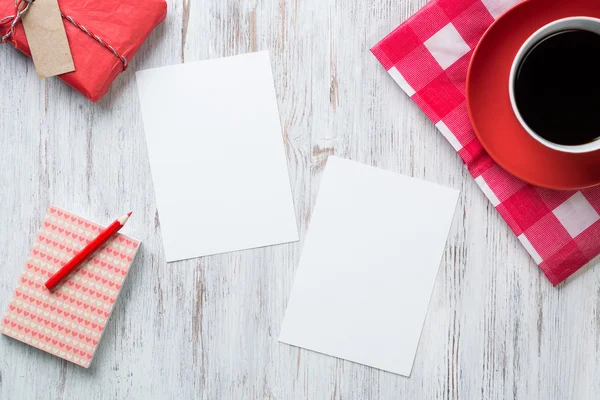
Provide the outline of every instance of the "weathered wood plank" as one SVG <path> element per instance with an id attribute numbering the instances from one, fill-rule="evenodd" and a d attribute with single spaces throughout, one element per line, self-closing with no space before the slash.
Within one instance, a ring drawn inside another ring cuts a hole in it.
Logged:
<path id="1" fill-rule="evenodd" d="M 3 278 L 0 282 L 0 310 L 5 310 L 46 207 L 50 202 L 106 223 L 129 207 L 136 213 L 126 229 L 144 242 L 91 369 L 85 370 L 7 338 L 0 337 L 0 399 L 294 399 L 505 399 L 596 399 L 600 389 L 600 268 L 587 268 L 559 288 L 552 288 L 465 171 L 455 153 L 418 109 L 389 78 L 368 51 L 375 42 L 425 4 L 425 0 L 311 1 L 287 0 L 170 0 L 168 21 L 157 29 L 102 102 L 92 104 L 56 79 L 39 81 L 30 61 L 7 45 L 0 47 L 0 161 L 0 255 Z M 412 376 L 406 378 L 277 343 L 277 338 L 302 246 L 302 242 L 169 264 L 165 263 L 135 83 L 134 70 L 269 49 L 271 53 L 297 215 L 302 236 L 306 233 L 327 155 L 334 154 L 461 189 L 460 202 L 431 302 Z"/>

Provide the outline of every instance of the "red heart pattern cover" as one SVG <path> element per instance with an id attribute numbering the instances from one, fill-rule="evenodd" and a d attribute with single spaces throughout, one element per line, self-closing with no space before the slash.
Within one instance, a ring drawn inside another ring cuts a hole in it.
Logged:
<path id="1" fill-rule="evenodd" d="M 121 289 L 140 245 L 139 241 L 121 234 L 116 234 L 54 291 L 50 293 L 43 284 L 80 250 L 99 234 L 104 227 L 54 206 L 50 206 L 17 284 L 14 294 L 0 323 L 0 332 L 13 338 L 84 367 L 89 367 Z"/>

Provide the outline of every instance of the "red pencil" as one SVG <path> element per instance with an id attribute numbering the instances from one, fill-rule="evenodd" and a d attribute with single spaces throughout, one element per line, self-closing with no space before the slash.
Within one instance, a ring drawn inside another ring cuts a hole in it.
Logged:
<path id="1" fill-rule="evenodd" d="M 51 291 L 76 268 L 98 249 L 123 227 L 132 213 L 131 211 L 129 213 L 120 218 L 115 221 L 104 230 L 94 239 L 78 253 L 57 272 L 45 283 L 46 288 Z"/>

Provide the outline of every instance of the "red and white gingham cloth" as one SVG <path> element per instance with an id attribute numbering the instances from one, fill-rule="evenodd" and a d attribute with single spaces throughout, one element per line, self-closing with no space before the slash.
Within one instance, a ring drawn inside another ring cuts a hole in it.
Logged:
<path id="1" fill-rule="evenodd" d="M 432 0 L 415 15 L 398 27 L 371 50 L 401 88 L 417 103 L 459 154 L 479 186 L 553 285 L 557 285 L 600 253 L 600 187 L 578 191 L 557 191 L 532 186 L 512 176 L 495 163 L 485 151 L 475 135 L 469 120 L 465 96 L 467 69 L 475 47 L 487 28 L 505 11 L 520 0 Z"/>

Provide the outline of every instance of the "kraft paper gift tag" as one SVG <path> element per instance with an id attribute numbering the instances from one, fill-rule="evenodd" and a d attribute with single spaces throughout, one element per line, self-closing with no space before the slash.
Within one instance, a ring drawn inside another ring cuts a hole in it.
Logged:
<path id="1" fill-rule="evenodd" d="M 57 0 L 35 0 L 30 6 L 27 12 L 23 14 L 22 19 L 23 25 L 34 63 L 38 74 L 42 79 L 61 74 L 74 71 L 75 69 L 61 14 Z"/>

